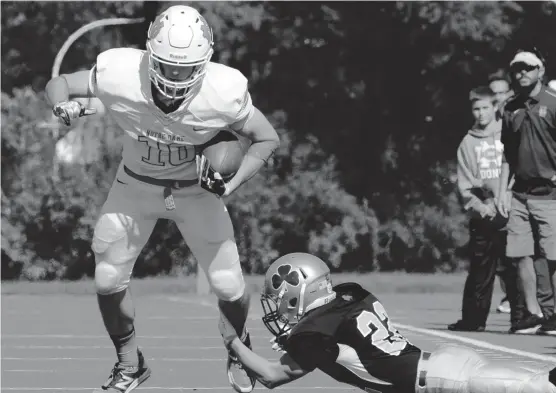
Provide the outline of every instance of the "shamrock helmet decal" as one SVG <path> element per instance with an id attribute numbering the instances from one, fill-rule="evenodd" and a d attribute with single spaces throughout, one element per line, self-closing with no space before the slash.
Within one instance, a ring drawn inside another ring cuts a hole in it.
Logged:
<path id="1" fill-rule="evenodd" d="M 296 270 L 292 271 L 292 266 L 289 264 L 285 264 L 278 267 L 277 272 L 273 274 L 271 280 L 273 288 L 277 290 L 282 286 L 285 282 L 295 287 L 299 285 L 300 281 L 299 274 Z"/>

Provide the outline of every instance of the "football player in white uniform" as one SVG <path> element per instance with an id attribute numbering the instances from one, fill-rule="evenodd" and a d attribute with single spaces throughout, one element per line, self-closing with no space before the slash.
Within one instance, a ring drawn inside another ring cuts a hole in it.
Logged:
<path id="1" fill-rule="evenodd" d="M 416 347 L 397 331 L 382 304 L 374 295 L 356 283 L 345 283 L 332 287 L 330 272 L 325 262 L 312 255 L 303 253 L 292 253 L 278 259 L 267 269 L 261 301 L 264 311 L 263 322 L 276 339 L 273 348 L 284 353 L 278 361 L 271 362 L 259 356 L 241 342 L 231 324 L 223 316 L 219 325 L 225 344 L 236 353 L 239 359 L 265 387 L 272 388 L 290 382 L 318 369 L 337 380 L 357 387 L 370 393 L 556 393 L 556 370 L 534 370 L 512 364 L 493 362 L 469 348 L 452 345 L 443 346 L 431 353 Z"/>
<path id="2" fill-rule="evenodd" d="M 191 7 L 176 5 L 159 14 L 149 28 L 146 51 L 129 48 L 110 49 L 100 54 L 92 70 L 63 75 L 49 81 L 45 91 L 54 113 L 69 125 L 73 120 L 90 112 L 73 97 L 98 97 L 117 123 L 125 132 L 122 161 L 95 228 L 92 244 L 96 262 L 95 281 L 99 307 L 106 328 L 115 346 L 118 360 L 102 389 L 122 393 L 128 393 L 150 376 L 150 370 L 136 344 L 134 325 L 134 308 L 128 286 L 135 261 L 150 236 L 157 219 L 164 218 L 174 220 L 201 267 L 205 270 L 211 286 L 219 300 L 220 311 L 234 327 L 245 344 L 251 346 L 245 327 L 249 304 L 230 217 L 220 197 L 228 195 L 257 173 L 279 145 L 279 138 L 274 128 L 252 103 L 245 77 L 238 70 L 210 61 L 213 51 L 213 33 L 202 15 Z M 200 147 L 212 139 L 221 129 L 230 129 L 252 141 L 235 176 L 226 182 L 214 172 L 197 167 Z M 230 383 L 239 392 L 251 392 L 255 382 L 245 371 L 230 350 L 227 367 Z"/>

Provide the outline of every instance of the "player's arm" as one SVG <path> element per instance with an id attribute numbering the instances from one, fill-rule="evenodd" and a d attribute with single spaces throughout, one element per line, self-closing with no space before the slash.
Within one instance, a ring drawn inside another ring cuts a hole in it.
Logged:
<path id="1" fill-rule="evenodd" d="M 263 114 L 256 108 L 252 106 L 252 112 L 240 120 L 230 125 L 233 130 L 249 139 L 252 143 L 248 149 L 244 158 L 237 172 L 227 185 L 227 194 L 232 192 L 253 177 L 269 159 L 278 148 L 280 144 L 279 136 L 274 128 Z"/>
<path id="2" fill-rule="evenodd" d="M 47 99 L 52 106 L 54 115 L 62 119 L 66 125 L 70 125 L 72 120 L 87 115 L 96 113 L 96 109 L 88 109 L 81 102 L 71 100 L 77 97 L 94 97 L 93 89 L 96 87 L 96 66 L 90 71 L 79 71 L 74 73 L 62 75 L 51 79 L 47 84 L 45 91 Z"/>
<path id="3" fill-rule="evenodd" d="M 301 377 L 310 372 L 303 369 L 286 353 L 281 358 L 276 361 L 270 361 L 255 353 L 246 346 L 237 337 L 231 342 L 230 347 L 246 369 L 250 371 L 261 384 L 270 389 L 288 383 Z"/>
<path id="4" fill-rule="evenodd" d="M 252 142 L 244 158 L 240 167 L 235 175 L 228 184 L 228 193 L 232 192 L 255 175 L 279 147 L 280 141 L 277 132 L 267 119 L 257 108 L 253 107 L 253 114 L 231 125 L 231 128 L 238 133 L 248 138 Z"/>
<path id="5" fill-rule="evenodd" d="M 66 101 L 76 97 L 93 97 L 94 95 L 91 90 L 90 81 L 91 70 L 85 70 L 69 74 L 65 74 L 52 78 L 47 84 L 45 90 L 46 96 L 50 104 L 54 106 L 56 103 Z"/>

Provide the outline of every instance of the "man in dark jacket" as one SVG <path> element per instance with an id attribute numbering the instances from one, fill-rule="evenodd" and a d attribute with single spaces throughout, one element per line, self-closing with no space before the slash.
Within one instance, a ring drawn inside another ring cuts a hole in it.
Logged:
<path id="1" fill-rule="evenodd" d="M 514 192 L 512 198 L 499 198 L 498 209 L 502 215 L 509 216 L 506 255 L 518 260 L 519 268 L 529 315 L 520 322 L 520 328 L 526 332 L 556 335 L 556 317 L 554 313 L 554 290 L 556 280 L 556 93 L 542 84 L 545 69 L 543 57 L 535 50 L 518 52 L 510 63 L 510 70 L 515 83 L 516 95 L 506 103 L 503 114 L 502 139 L 504 150 L 500 187 L 500 195 L 507 195 L 508 188 Z M 540 258 L 533 264 L 534 248 L 538 248 Z M 508 187 L 508 179 L 516 177 L 512 187 Z M 537 283 L 541 290 L 537 300 Z M 542 310 L 538 303 L 546 306 Z"/>

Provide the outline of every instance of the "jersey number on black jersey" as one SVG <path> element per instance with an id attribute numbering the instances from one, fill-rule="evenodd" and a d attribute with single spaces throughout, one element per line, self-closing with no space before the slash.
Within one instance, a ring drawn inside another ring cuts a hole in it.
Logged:
<path id="1" fill-rule="evenodd" d="M 409 343 L 391 324 L 384 307 L 379 301 L 375 301 L 372 305 L 373 310 L 362 310 L 356 319 L 357 323 L 357 328 L 364 338 L 370 338 L 372 345 L 382 351 L 390 355 L 398 356 Z"/>

